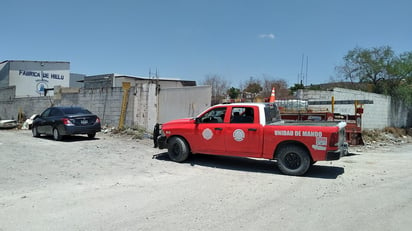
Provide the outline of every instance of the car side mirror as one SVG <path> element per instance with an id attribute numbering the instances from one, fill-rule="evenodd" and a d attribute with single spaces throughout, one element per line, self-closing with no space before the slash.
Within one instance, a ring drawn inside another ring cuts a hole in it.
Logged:
<path id="1" fill-rule="evenodd" d="M 197 124 L 201 123 L 201 118 L 195 118 L 195 123 Z"/>

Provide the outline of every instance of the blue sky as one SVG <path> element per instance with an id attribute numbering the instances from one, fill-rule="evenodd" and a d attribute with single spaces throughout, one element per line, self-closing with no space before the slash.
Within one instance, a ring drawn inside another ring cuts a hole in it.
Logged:
<path id="1" fill-rule="evenodd" d="M 157 70 L 160 77 L 167 77 L 201 81 L 208 75 L 218 75 L 236 87 L 251 77 L 260 78 L 265 75 L 273 78 L 286 80 L 290 86 L 296 83 L 301 72 L 302 55 L 308 58 L 307 84 L 328 82 L 330 78 L 336 76 L 335 67 L 343 63 L 342 58 L 350 50 L 356 47 L 367 48 L 385 46 L 391 46 L 397 54 L 412 50 L 412 1 L 408 0 L 245 0 L 104 0 L 95 1 L 73 0 L 68 1 L 48 0 L 15 0 L 1 2 L 0 24 L 1 28 L 0 40 L 1 44 L 0 61 L 9 60 L 66 61 L 71 62 L 71 72 L 89 75 L 113 73 L 141 76 L 149 76 L 149 70 Z"/>

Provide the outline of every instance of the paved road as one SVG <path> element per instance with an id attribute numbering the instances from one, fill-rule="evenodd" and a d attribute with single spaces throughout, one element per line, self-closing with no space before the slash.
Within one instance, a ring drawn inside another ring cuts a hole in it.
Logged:
<path id="1" fill-rule="evenodd" d="M 382 147 L 349 156 L 334 162 L 318 162 L 305 177 L 283 176 L 272 161 L 227 157 L 197 155 L 190 158 L 188 162 L 181 164 L 171 162 L 163 152 L 152 148 L 150 140 L 137 141 L 124 137 L 112 137 L 106 134 L 98 134 L 96 139 L 90 140 L 83 136 L 72 137 L 60 143 L 46 137 L 32 138 L 30 131 L 0 130 L 0 230 L 212 230 L 412 230 L 412 144 Z"/>

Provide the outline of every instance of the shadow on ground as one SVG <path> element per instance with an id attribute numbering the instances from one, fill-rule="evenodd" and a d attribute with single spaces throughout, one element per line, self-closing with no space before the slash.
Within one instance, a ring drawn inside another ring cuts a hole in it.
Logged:
<path id="1" fill-rule="evenodd" d="M 344 157 L 348 157 L 353 156 L 360 155 L 360 154 L 352 152 L 349 152 L 349 153 L 344 156 Z"/>
<path id="2" fill-rule="evenodd" d="M 86 136 L 88 135 L 73 135 L 71 136 L 64 136 L 62 140 L 60 141 L 55 141 L 58 142 L 72 142 L 89 141 L 97 140 L 100 138 L 90 138 Z M 42 136 L 36 138 L 41 139 L 45 139 L 54 141 L 53 136 L 46 136 L 42 135 Z"/>
<path id="3" fill-rule="evenodd" d="M 218 156 L 210 155 L 196 154 L 189 157 L 187 161 L 186 161 L 181 164 L 189 164 L 192 166 L 199 166 L 224 169 L 238 171 L 256 172 L 263 173 L 283 175 L 279 170 L 275 161 L 260 159 L 247 158 L 226 156 Z M 317 178 L 324 179 L 336 179 L 340 175 L 344 174 L 344 168 L 335 166 L 326 166 L 314 164 L 309 170 L 303 177 Z M 153 155 L 153 159 L 165 161 L 171 161 L 166 152 Z"/>

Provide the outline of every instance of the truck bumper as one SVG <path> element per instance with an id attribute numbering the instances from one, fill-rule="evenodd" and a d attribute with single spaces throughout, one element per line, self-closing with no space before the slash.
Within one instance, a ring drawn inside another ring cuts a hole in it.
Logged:
<path id="1" fill-rule="evenodd" d="M 157 137 L 157 145 L 159 149 L 163 149 L 167 147 L 167 137 L 162 135 L 161 135 Z"/>
<path id="2" fill-rule="evenodd" d="M 349 144 L 345 143 L 340 146 L 340 149 L 339 149 L 335 151 L 331 151 L 327 152 L 326 159 L 328 161 L 341 159 L 340 158 L 343 156 L 347 155 L 348 151 L 348 145 Z"/>
<path id="3" fill-rule="evenodd" d="M 153 134 L 154 148 L 156 148 L 163 149 L 167 147 L 167 138 L 164 134 L 161 129 L 161 124 L 157 123 L 154 127 Z"/>

